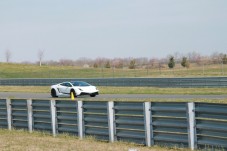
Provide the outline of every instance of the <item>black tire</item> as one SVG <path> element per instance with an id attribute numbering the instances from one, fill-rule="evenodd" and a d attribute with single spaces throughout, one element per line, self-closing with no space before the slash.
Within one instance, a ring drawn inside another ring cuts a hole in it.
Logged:
<path id="1" fill-rule="evenodd" d="M 51 96 L 54 97 L 58 97 L 56 94 L 56 93 L 55 89 L 51 89 Z"/>
<path id="2" fill-rule="evenodd" d="M 90 97 L 95 97 L 97 95 L 95 94 L 90 94 Z"/>

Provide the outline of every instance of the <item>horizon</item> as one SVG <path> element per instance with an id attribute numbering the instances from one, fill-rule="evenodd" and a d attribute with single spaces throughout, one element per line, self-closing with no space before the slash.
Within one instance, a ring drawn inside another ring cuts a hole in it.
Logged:
<path id="1" fill-rule="evenodd" d="M 146 57 L 119 57 L 113 58 L 101 57 L 93 58 L 83 57 L 75 59 L 70 59 L 64 58 L 57 60 L 49 60 L 41 59 L 41 64 L 55 63 L 68 62 L 74 63 L 79 62 L 79 63 L 83 62 L 90 63 L 100 62 L 105 63 L 108 61 L 114 62 L 117 61 L 129 62 L 133 60 L 135 60 L 139 62 L 147 62 L 149 65 L 149 62 L 168 62 L 170 58 L 170 57 L 174 57 L 174 60 L 179 63 L 181 62 L 184 57 L 185 57 L 191 62 L 201 62 L 206 61 L 204 62 L 210 61 L 212 62 L 213 61 L 215 62 L 223 60 L 223 58 L 226 58 L 227 54 L 225 53 L 215 52 L 209 55 L 202 55 L 199 53 L 195 52 L 191 52 L 187 54 L 180 54 L 179 52 L 175 52 L 175 54 L 169 55 L 168 55 L 165 57 L 160 58 L 154 57 L 150 58 Z M 34 61 L 30 61 L 26 60 L 22 61 L 13 61 L 11 58 L 9 62 L 3 61 L 0 60 L 0 63 L 25 64 L 35 64 L 40 63 L 38 59 Z"/>

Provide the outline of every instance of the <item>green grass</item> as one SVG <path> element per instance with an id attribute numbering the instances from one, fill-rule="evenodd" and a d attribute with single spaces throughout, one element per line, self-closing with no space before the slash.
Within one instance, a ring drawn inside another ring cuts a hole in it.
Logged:
<path id="1" fill-rule="evenodd" d="M 227 88 L 166 88 L 146 87 L 107 87 L 102 86 L 98 87 L 100 94 L 170 94 L 189 95 L 227 95 Z M 48 86 L 22 86 L 24 87 L 18 86 L 0 86 L 0 92 L 23 92 L 42 93 L 50 93 L 50 87 Z"/>
<path id="2" fill-rule="evenodd" d="M 147 147 L 130 143 L 119 142 L 111 143 L 104 142 L 98 141 L 91 137 L 86 138 L 82 140 L 81 140 L 76 137 L 70 136 L 66 134 L 58 135 L 57 137 L 53 137 L 49 134 L 40 132 L 36 132 L 30 133 L 26 131 L 20 130 L 12 130 L 12 131 L 0 129 L 0 150 L 3 151 L 31 151 L 67 151 L 107 151 L 127 151 L 130 149 L 136 149 L 139 151 L 167 151 L 165 150 L 174 151 L 189 151 L 189 149 L 182 149 L 162 147 L 155 146 L 153 147 Z"/>
<path id="3" fill-rule="evenodd" d="M 209 65 L 203 66 L 195 65 L 191 65 L 191 68 L 187 69 L 184 68 L 177 64 L 173 71 L 165 66 L 160 69 L 156 68 L 146 69 L 131 69 L 125 68 L 121 69 L 93 68 L 84 68 L 73 66 L 44 66 L 19 64 L 9 63 L 11 64 L 4 63 L 0 63 L 0 78 L 97 78 L 120 77 L 190 77 L 213 76 L 227 76 L 227 65 Z"/>

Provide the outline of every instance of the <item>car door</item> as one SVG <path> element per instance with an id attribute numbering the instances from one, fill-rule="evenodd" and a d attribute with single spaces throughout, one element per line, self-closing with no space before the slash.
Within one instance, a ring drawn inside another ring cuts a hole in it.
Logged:
<path id="1" fill-rule="evenodd" d="M 63 84 L 60 91 L 62 92 L 60 93 L 69 94 L 70 94 L 70 92 L 72 85 L 68 82 L 67 82 L 63 83 Z"/>
<path id="2" fill-rule="evenodd" d="M 61 83 L 60 85 L 59 83 L 58 90 L 60 93 L 64 93 L 65 89 L 65 83 Z"/>
<path id="3" fill-rule="evenodd" d="M 70 83 L 67 83 L 66 86 L 68 88 L 65 89 L 65 93 L 70 94 L 70 93 L 72 86 Z"/>
<path id="4" fill-rule="evenodd" d="M 64 88 L 62 89 L 62 93 L 66 94 L 70 94 L 70 89 L 71 91 L 72 86 L 69 82 L 65 82 L 64 84 Z"/>

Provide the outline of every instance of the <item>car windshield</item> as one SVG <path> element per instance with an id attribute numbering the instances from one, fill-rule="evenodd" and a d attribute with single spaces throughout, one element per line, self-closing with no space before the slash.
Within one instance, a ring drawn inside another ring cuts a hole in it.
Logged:
<path id="1" fill-rule="evenodd" d="M 76 82 L 72 82 L 73 86 L 89 86 L 91 85 L 85 82 L 79 81 L 74 81 Z"/>

